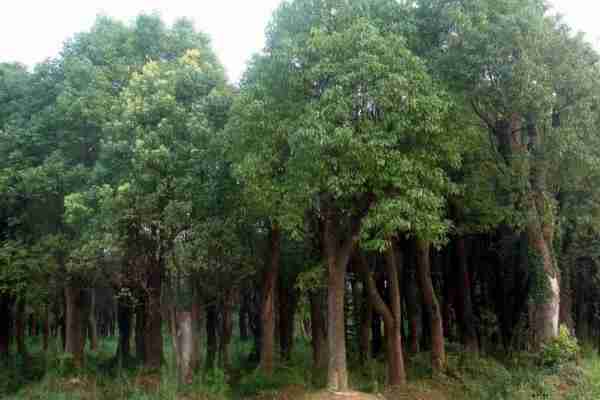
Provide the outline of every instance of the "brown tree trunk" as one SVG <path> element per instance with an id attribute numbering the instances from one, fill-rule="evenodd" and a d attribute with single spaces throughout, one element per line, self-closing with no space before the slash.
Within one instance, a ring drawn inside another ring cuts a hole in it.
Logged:
<path id="1" fill-rule="evenodd" d="M 145 299 L 142 303 L 137 305 L 135 312 L 135 356 L 138 362 L 145 363 L 146 357 L 146 349 L 145 340 L 146 336 L 145 332 L 146 326 L 146 312 Z"/>
<path id="2" fill-rule="evenodd" d="M 177 364 L 180 384 L 188 385 L 192 383 L 193 375 L 192 363 L 193 347 L 193 327 L 192 312 L 176 312 L 176 338 Z"/>
<path id="3" fill-rule="evenodd" d="M 458 286 L 460 322 L 462 337 L 462 341 L 467 351 L 477 353 L 479 348 L 475 326 L 475 321 L 471 291 L 471 281 L 469 271 L 465 237 L 460 236 L 456 240 L 456 246 L 458 269 Z"/>
<path id="4" fill-rule="evenodd" d="M 386 343 L 387 377 L 387 382 L 389 386 L 403 386 L 406 382 L 406 374 L 404 364 L 402 341 L 402 332 L 400 281 L 398 270 L 402 264 L 402 255 L 394 247 L 390 247 L 386 252 L 386 269 L 388 281 L 390 289 L 390 305 L 387 304 L 381 296 L 377 287 L 374 279 L 369 270 L 368 265 L 364 257 L 359 257 L 357 266 L 361 269 L 366 286 L 372 303 L 375 310 L 383 317 Z"/>
<path id="5" fill-rule="evenodd" d="M 440 306 L 433 287 L 431 274 L 430 255 L 431 244 L 428 241 L 417 239 L 416 243 L 417 255 L 417 271 L 420 285 L 423 296 L 423 303 L 429 317 L 429 326 L 431 334 L 431 346 L 432 368 L 435 374 L 441 372 L 445 369 L 446 358 L 444 346 L 443 325 Z"/>
<path id="6" fill-rule="evenodd" d="M 131 326 L 131 309 L 119 301 L 117 313 L 119 337 L 118 336 L 117 360 L 122 366 L 127 364 L 131 353 L 130 348 Z"/>
<path id="7" fill-rule="evenodd" d="M 157 369 L 161 367 L 163 356 L 162 319 L 161 308 L 161 298 L 163 265 L 164 261 L 161 257 L 156 264 L 150 267 L 148 279 L 148 293 L 145 306 L 145 333 L 144 342 L 145 354 L 144 367 L 151 369 Z"/>
<path id="8" fill-rule="evenodd" d="M 361 364 L 366 363 L 370 359 L 371 353 L 370 342 L 371 344 L 371 326 L 373 315 L 373 309 L 371 300 L 365 287 L 363 286 L 362 296 L 363 302 L 361 309 L 360 334 L 359 344 L 360 352 L 359 356 Z"/>
<path id="9" fill-rule="evenodd" d="M 281 282 L 279 286 L 279 305 L 280 327 L 280 352 L 282 360 L 290 360 L 292 354 L 294 341 L 295 329 L 296 294 L 294 288 L 295 280 L 290 278 L 290 281 L 286 283 Z"/>
<path id="10" fill-rule="evenodd" d="M 269 249 L 268 266 L 264 275 L 263 289 L 261 311 L 261 342 L 260 363 L 259 367 L 263 373 L 269 375 L 273 373 L 274 359 L 275 337 L 275 295 L 281 255 L 281 234 L 277 225 L 273 224 L 269 234 Z"/>
<path id="11" fill-rule="evenodd" d="M 370 358 L 369 351 L 370 331 L 370 327 L 372 316 L 372 308 L 370 298 L 364 284 L 364 280 L 361 277 L 360 271 L 355 270 L 355 277 L 352 282 L 353 310 L 354 314 L 353 316 L 354 324 L 357 328 L 359 355 L 359 362 L 362 366 Z"/>
<path id="12" fill-rule="evenodd" d="M 346 391 L 348 388 L 348 378 L 346 362 L 346 355 L 344 305 L 345 279 L 346 266 L 336 262 L 335 257 L 328 257 L 329 280 L 328 281 L 328 343 L 329 355 L 328 370 L 328 387 L 333 390 L 340 391 Z"/>
<path id="13" fill-rule="evenodd" d="M 344 392 L 348 390 L 348 376 L 346 354 L 345 327 L 345 313 L 344 309 L 345 297 L 345 285 L 346 271 L 350 258 L 358 243 L 360 236 L 361 224 L 374 200 L 373 196 L 369 196 L 364 199 L 364 207 L 359 214 L 352 216 L 349 221 L 349 231 L 342 235 L 344 240 L 340 240 L 343 225 L 340 220 L 340 214 L 336 207 L 327 203 L 331 199 L 323 198 L 322 240 L 325 259 L 328 272 L 328 303 L 327 326 L 328 332 L 327 336 L 328 344 L 328 372 L 327 385 L 330 390 Z"/>
<path id="14" fill-rule="evenodd" d="M 327 358 L 326 335 L 325 319 L 323 313 L 324 308 L 323 295 L 320 291 L 313 291 L 310 295 L 311 330 L 312 342 L 313 360 L 314 366 L 316 371 L 320 371 L 325 370 Z"/>
<path id="15" fill-rule="evenodd" d="M 248 326 L 249 322 L 249 300 L 246 294 L 247 288 L 243 293 L 241 300 L 239 315 L 239 328 L 240 340 L 246 342 L 249 338 L 249 330 Z"/>
<path id="16" fill-rule="evenodd" d="M 44 352 L 48 352 L 49 342 L 50 329 L 49 320 L 49 307 L 47 304 L 44 308 L 43 321 L 43 340 L 42 347 Z"/>
<path id="17" fill-rule="evenodd" d="M 418 353 L 420 349 L 419 343 L 421 327 L 422 315 L 419 298 L 416 265 L 416 256 L 414 246 L 407 246 L 407 261 L 405 271 L 404 285 L 405 299 L 407 311 L 409 334 L 409 351 L 413 354 Z"/>
<path id="18" fill-rule="evenodd" d="M 234 298 L 232 292 L 228 291 L 226 294 L 222 306 L 221 317 L 222 326 L 219 347 L 219 362 L 221 367 L 225 369 L 229 369 L 231 365 L 230 346 L 233 330 L 233 326 L 232 315 Z"/>
<path id="19" fill-rule="evenodd" d="M 96 291 L 92 288 L 89 293 L 90 299 L 90 306 L 89 315 L 87 319 L 87 334 L 90 344 L 90 350 L 96 352 L 98 347 L 98 336 L 96 318 Z"/>
<path id="20" fill-rule="evenodd" d="M 212 370 L 215 365 L 215 361 L 217 350 L 217 328 L 218 318 L 216 305 L 212 304 L 207 306 L 206 313 L 206 326 L 207 338 L 206 361 L 205 366 L 206 370 Z"/>
<path id="21" fill-rule="evenodd" d="M 85 324 L 83 306 L 84 308 L 84 295 L 83 290 L 68 284 L 65 289 L 66 309 L 66 346 L 65 351 L 73 356 L 73 366 L 77 369 L 83 367 L 84 359 L 85 331 Z"/>
<path id="22" fill-rule="evenodd" d="M 12 314 L 11 310 L 13 302 L 13 300 L 10 295 L 4 294 L 0 294 L 0 360 L 8 358 L 10 349 L 10 341 L 12 326 Z"/>

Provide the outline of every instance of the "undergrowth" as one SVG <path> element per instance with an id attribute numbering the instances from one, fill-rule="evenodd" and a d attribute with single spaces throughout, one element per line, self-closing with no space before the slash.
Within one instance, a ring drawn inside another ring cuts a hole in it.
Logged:
<path id="1" fill-rule="evenodd" d="M 102 340 L 98 351 L 86 353 L 86 365 L 81 371 L 73 371 L 67 358 L 54 343 L 47 355 L 43 353 L 35 341 L 27 342 L 30 356 L 23 358 L 14 356 L 8 360 L 4 360 L 0 370 L 0 398 L 13 400 L 32 399 L 60 400 L 64 399 L 107 400 L 129 399 L 138 400 L 226 400 L 252 398 L 269 399 L 288 398 L 301 400 L 301 395 L 277 396 L 293 387 L 299 393 L 315 392 L 324 387 L 326 372 L 313 369 L 310 343 L 305 340 L 297 340 L 290 360 L 278 360 L 273 374 L 269 377 L 256 369 L 256 365 L 247 359 L 252 347 L 252 343 L 236 341 L 232 346 L 232 367 L 226 371 L 218 368 L 197 373 L 192 385 L 180 387 L 168 341 L 165 341 L 165 364 L 161 371 L 147 371 L 139 367 L 122 368 L 112 362 L 116 348 L 116 340 Z M 580 353 L 584 357 L 574 357 L 570 351 L 563 354 L 564 347 L 555 346 L 543 355 L 518 354 L 482 357 L 472 355 L 455 346 L 448 346 L 448 360 L 446 373 L 433 379 L 428 352 L 407 356 L 406 361 L 409 385 L 394 394 L 385 392 L 385 362 L 381 359 L 371 360 L 360 366 L 357 360 L 349 359 L 351 385 L 354 389 L 369 393 L 386 394 L 388 399 L 493 400 L 585 400 L 600 399 L 600 360 L 595 350 L 584 348 Z"/>

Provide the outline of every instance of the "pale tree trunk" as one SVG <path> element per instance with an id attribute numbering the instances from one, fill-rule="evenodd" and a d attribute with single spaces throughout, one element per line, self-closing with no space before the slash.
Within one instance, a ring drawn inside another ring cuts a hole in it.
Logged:
<path id="1" fill-rule="evenodd" d="M 260 363 L 259 367 L 264 374 L 271 375 L 273 371 L 275 346 L 275 295 L 281 255 L 281 234 L 278 226 L 273 223 L 269 235 L 269 250 L 268 265 L 264 275 L 261 309 L 261 332 Z"/>
<path id="2" fill-rule="evenodd" d="M 192 312 L 176 312 L 176 341 L 177 363 L 180 383 L 188 385 L 192 383 L 193 375 L 192 363 L 193 349 L 193 327 Z"/>
<path id="3" fill-rule="evenodd" d="M 431 336 L 431 350 L 432 368 L 435 374 L 441 372 L 445 369 L 446 359 L 444 345 L 443 324 L 440 305 L 433 287 L 431 274 L 430 253 L 431 246 L 428 241 L 417 239 L 416 243 L 417 249 L 417 272 L 422 293 L 423 293 L 423 302 L 429 318 L 429 325 Z"/>
<path id="4" fill-rule="evenodd" d="M 546 292 L 542 299 L 534 303 L 532 309 L 535 326 L 534 346 L 538 348 L 544 343 L 558 335 L 558 329 L 560 305 L 560 294 L 559 275 L 553 252 L 552 244 L 553 242 L 555 217 L 546 188 L 546 172 L 547 168 L 543 146 L 543 140 L 541 132 L 537 129 L 536 121 L 529 115 L 527 130 L 531 149 L 530 178 L 531 189 L 528 198 L 529 213 L 526 228 L 530 247 L 536 255 L 537 262 L 541 264 L 544 284 Z"/>
<path id="5" fill-rule="evenodd" d="M 191 366 L 192 370 L 199 370 L 201 363 L 201 351 L 200 342 L 201 338 L 200 331 L 202 315 L 201 316 L 200 298 L 197 293 L 191 307 L 192 331 L 192 349 Z"/>
<path id="6" fill-rule="evenodd" d="M 330 209 L 325 212 L 323 228 L 323 245 L 328 272 L 328 326 L 328 386 L 330 390 L 343 392 L 349 390 L 346 354 L 344 300 L 346 271 L 349 260 L 358 242 L 362 217 L 356 217 L 352 219 L 350 234 L 341 245 L 337 232 L 341 223 L 334 214 L 336 212 Z"/>

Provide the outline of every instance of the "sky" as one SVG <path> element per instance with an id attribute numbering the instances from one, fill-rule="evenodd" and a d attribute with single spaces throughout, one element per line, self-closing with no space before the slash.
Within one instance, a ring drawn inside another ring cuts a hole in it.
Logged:
<path id="1" fill-rule="evenodd" d="M 64 41 L 76 33 L 87 30 L 91 27 L 97 14 L 104 14 L 129 22 L 140 12 L 158 12 L 169 24 L 179 17 L 186 16 L 195 22 L 196 28 L 210 35 L 214 48 L 227 71 L 229 79 L 234 83 L 240 78 L 251 55 L 261 50 L 264 44 L 264 31 L 272 13 L 282 0 L 74 0 L 1 0 L 3 3 L 0 12 L 0 62 L 19 62 L 31 66 L 48 58 L 58 55 Z M 550 0 L 557 11 L 564 15 L 566 20 L 575 30 L 587 32 L 590 42 L 600 45 L 600 25 L 597 20 L 600 10 L 600 3 L 596 0 Z"/>

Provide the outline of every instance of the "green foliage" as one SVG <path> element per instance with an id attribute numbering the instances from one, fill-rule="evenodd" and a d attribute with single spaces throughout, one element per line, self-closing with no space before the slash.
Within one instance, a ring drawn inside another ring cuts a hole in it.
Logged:
<path id="1" fill-rule="evenodd" d="M 552 339 L 547 343 L 543 344 L 542 348 L 539 355 L 539 360 L 540 364 L 546 367 L 559 367 L 565 364 L 575 362 L 580 354 L 581 350 L 576 338 L 571 335 L 567 327 L 563 325 L 560 326 L 558 337 Z"/>

